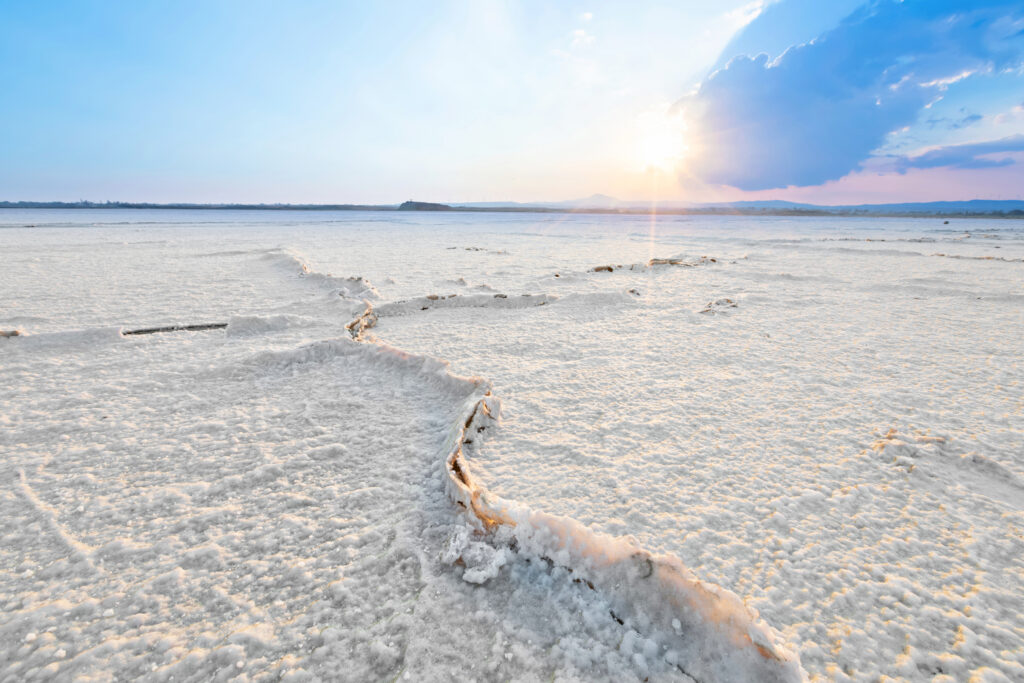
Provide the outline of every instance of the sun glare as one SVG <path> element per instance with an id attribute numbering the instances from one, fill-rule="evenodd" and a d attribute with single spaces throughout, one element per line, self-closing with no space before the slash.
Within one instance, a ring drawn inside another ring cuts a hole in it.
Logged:
<path id="1" fill-rule="evenodd" d="M 686 126 L 681 116 L 667 113 L 663 110 L 657 110 L 638 115 L 636 129 L 636 150 L 637 160 L 642 170 L 656 170 L 666 172 L 673 171 L 681 162 L 687 153 L 688 147 L 686 141 Z"/>

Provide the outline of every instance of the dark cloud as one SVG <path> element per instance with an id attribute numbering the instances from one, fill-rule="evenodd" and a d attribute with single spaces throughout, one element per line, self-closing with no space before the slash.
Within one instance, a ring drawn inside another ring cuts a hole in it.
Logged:
<path id="1" fill-rule="evenodd" d="M 927 120 L 928 127 L 932 129 L 940 127 L 950 130 L 957 130 L 965 128 L 985 118 L 979 114 L 967 114 L 959 118 L 955 119 L 947 117 L 935 118 L 931 118 Z"/>
<path id="2" fill-rule="evenodd" d="M 695 94 L 680 101 L 691 123 L 696 158 L 691 171 L 706 182 L 756 190 L 798 185 L 814 185 L 845 176 L 881 145 L 887 134 L 914 123 L 925 106 L 953 81 L 969 73 L 1016 68 L 1024 59 L 1024 9 L 1019 1 L 875 0 L 858 8 L 836 27 L 811 42 L 792 47 L 772 62 L 766 55 L 736 57 L 706 79 Z"/>
<path id="3" fill-rule="evenodd" d="M 990 157 L 1008 153 L 1024 152 L 1024 135 L 1015 135 L 998 140 L 985 142 L 953 145 L 938 148 L 914 157 L 900 157 L 895 164 L 900 173 L 910 169 L 923 169 L 941 167 L 968 169 L 990 168 L 1010 165 L 1015 163 L 1013 159 L 1004 157 L 995 159 Z"/>
<path id="4" fill-rule="evenodd" d="M 976 114 L 971 114 L 957 120 L 952 121 L 949 125 L 950 129 L 956 130 L 964 128 L 973 124 L 983 119 L 983 116 Z"/>

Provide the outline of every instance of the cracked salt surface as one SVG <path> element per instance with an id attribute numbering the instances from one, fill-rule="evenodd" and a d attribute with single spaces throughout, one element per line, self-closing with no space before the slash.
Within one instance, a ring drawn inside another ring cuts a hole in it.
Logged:
<path id="1" fill-rule="evenodd" d="M 365 216 L 157 214 L 168 225 L 104 225 L 149 212 L 32 212 L 31 223 L 61 222 L 51 229 L 5 229 L 1 330 L 19 329 L 25 336 L 1 339 L 0 487 L 0 679 L 87 678 L 317 680 L 641 680 L 745 680 L 742 648 L 684 650 L 708 619 L 656 618 L 641 561 L 623 585 L 581 553 L 595 532 L 632 535 L 641 548 L 680 560 L 707 585 L 736 592 L 780 634 L 768 647 L 793 647 L 811 679 L 1012 680 L 1024 675 L 1021 388 L 1022 244 L 1019 233 L 1001 231 L 998 245 L 932 229 L 930 221 L 743 219 L 668 220 L 575 216 Z M 441 461 L 467 411 L 489 387 L 502 402 L 503 421 L 470 447 L 465 466 L 492 506 L 520 522 L 484 536 L 451 497 Z M 210 321 L 228 322 L 227 330 L 121 337 L 114 326 L 149 327 Z M 361 332 L 386 344 L 355 344 L 346 327 L 366 306 L 395 310 Z M 647 264 L 653 258 L 702 263 L 700 268 L 649 267 L 594 273 L 595 263 Z M 738 305 L 725 316 L 700 315 L 704 307 L 725 298 Z M 489 380 L 455 379 L 431 357 L 449 360 L 457 373 Z M 605 538 L 599 553 L 638 547 Z M 882 250 L 862 238 L 895 240 Z M 582 545 L 550 540 L 557 530 Z M 536 303 L 509 306 L 523 293 Z"/>

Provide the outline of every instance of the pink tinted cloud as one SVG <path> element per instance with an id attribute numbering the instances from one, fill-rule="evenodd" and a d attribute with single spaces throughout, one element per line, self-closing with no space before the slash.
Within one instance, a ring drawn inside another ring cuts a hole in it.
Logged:
<path id="1" fill-rule="evenodd" d="M 1018 162 L 1012 165 L 993 168 L 973 169 L 937 168 L 908 170 L 904 173 L 863 169 L 849 174 L 838 180 L 811 187 L 789 187 L 784 189 L 753 192 L 745 192 L 731 188 L 722 188 L 717 201 L 784 199 L 790 201 L 823 204 L 844 204 L 888 203 L 967 200 L 972 199 L 1024 199 L 1024 153 L 1009 155 Z"/>

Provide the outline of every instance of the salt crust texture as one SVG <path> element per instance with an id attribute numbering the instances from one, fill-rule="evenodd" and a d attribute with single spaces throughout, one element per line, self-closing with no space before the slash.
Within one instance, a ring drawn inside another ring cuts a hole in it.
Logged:
<path id="1" fill-rule="evenodd" d="M 11 230 L 3 286 L 12 295 L 0 328 L 20 328 L 25 337 L 0 340 L 4 488 L 0 489 L 0 675 L 3 679 L 300 680 L 560 679 L 750 680 L 742 649 L 685 651 L 695 639 L 687 621 L 627 612 L 651 597 L 634 575 L 602 585 L 603 574 L 550 532 L 631 534 L 636 541 L 601 540 L 604 554 L 640 547 L 681 560 L 702 579 L 736 592 L 783 634 L 770 648 L 794 648 L 811 679 L 1010 680 L 1024 676 L 1022 599 L 1021 276 L 1019 236 L 992 231 L 985 246 L 910 223 L 867 228 L 890 245 L 868 243 L 831 224 L 827 236 L 795 227 L 719 225 L 713 238 L 685 229 L 654 236 L 601 222 L 574 227 L 428 225 L 460 247 L 400 270 L 388 262 L 430 252 L 413 234 L 404 250 L 362 224 L 347 227 L 345 248 L 321 249 L 338 239 L 320 226 L 243 232 L 224 225 L 196 240 L 191 227 Z M 502 398 L 503 423 L 469 454 L 474 478 L 517 526 L 484 536 L 445 493 L 452 483 L 437 459 L 452 448 L 453 430 L 488 391 Z M 123 338 L 123 323 L 198 322 L 229 321 L 223 332 Z M 376 346 L 350 342 L 344 325 L 365 307 L 377 306 Z M 458 372 L 491 380 L 458 379 L 432 357 L 450 359 Z M 650 262 L 667 254 L 700 268 Z M 361 271 L 374 262 L 374 277 L 326 275 Z M 737 304 L 702 312 L 725 297 Z M 929 254 L 921 240 L 943 242 Z"/>

